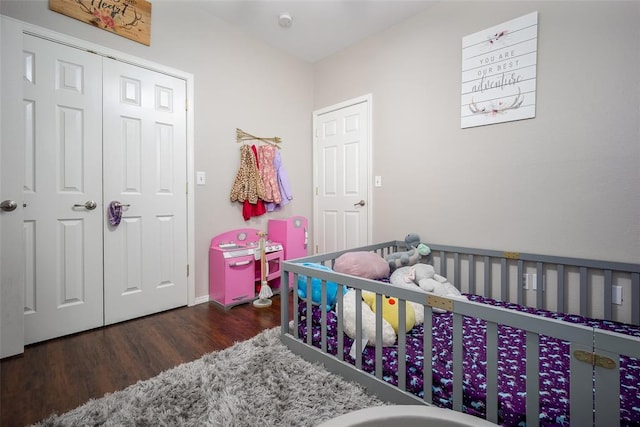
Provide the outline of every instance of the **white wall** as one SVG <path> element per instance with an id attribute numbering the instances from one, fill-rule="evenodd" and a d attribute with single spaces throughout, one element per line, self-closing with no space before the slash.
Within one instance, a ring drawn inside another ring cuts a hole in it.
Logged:
<path id="1" fill-rule="evenodd" d="M 315 109 L 366 93 L 373 93 L 373 174 L 382 176 L 383 187 L 374 189 L 374 241 L 401 239 L 409 232 L 418 232 L 425 242 L 640 263 L 640 2 L 519 2 L 455 2 L 441 2 L 407 21 L 315 65 Z M 537 86 L 537 106 L 535 119 L 466 129 L 460 129 L 461 38 L 534 11 L 539 11 Z"/>
<path id="2" fill-rule="evenodd" d="M 252 227 L 266 230 L 267 219 L 301 215 L 312 219 L 311 178 L 311 137 L 313 90 L 312 66 L 273 49 L 206 13 L 197 2 L 184 3 L 173 1 L 152 1 L 151 47 L 145 46 L 49 10 L 47 0 L 15 1 L 3 0 L 0 4 L 0 13 L 30 23 L 193 74 L 195 82 L 195 170 L 206 172 L 206 186 L 196 186 L 195 205 L 195 296 L 208 295 L 208 250 L 211 237 L 234 228 Z M 241 204 L 229 202 L 229 193 L 239 165 L 239 146 L 235 141 L 235 127 L 259 136 L 278 136 L 282 138 L 282 160 L 291 181 L 294 200 L 281 211 L 244 221 L 241 214 Z"/>

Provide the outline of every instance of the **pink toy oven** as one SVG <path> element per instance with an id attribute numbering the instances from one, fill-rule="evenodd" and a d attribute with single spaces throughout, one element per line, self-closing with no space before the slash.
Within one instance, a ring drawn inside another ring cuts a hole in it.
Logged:
<path id="1" fill-rule="evenodd" d="M 212 238 L 209 254 L 209 288 L 210 300 L 226 308 L 255 300 L 259 291 L 261 274 L 260 267 L 259 238 L 258 229 L 250 228 L 231 230 Z M 266 240 L 265 249 L 268 269 L 267 282 L 274 292 L 280 287 L 280 262 L 283 258 L 284 253 L 282 244 Z"/>

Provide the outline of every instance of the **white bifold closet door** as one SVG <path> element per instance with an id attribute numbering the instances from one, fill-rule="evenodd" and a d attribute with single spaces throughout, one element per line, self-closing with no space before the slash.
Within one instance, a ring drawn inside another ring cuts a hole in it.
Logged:
<path id="1" fill-rule="evenodd" d="M 105 323 L 109 324 L 187 304 L 187 244 L 186 115 L 185 110 L 186 86 L 183 80 L 106 58 L 104 62 L 103 158 L 104 172 L 104 205 L 116 200 L 124 205 L 121 223 L 113 228 L 106 219 L 104 233 Z"/>
<path id="2" fill-rule="evenodd" d="M 23 189 L 24 216 L 23 231 L 25 274 L 25 345 L 103 325 L 102 164 L 102 60 L 99 56 L 25 34 L 23 56 L 23 105 L 25 125 L 24 155 L 25 163 Z"/>
<path id="3" fill-rule="evenodd" d="M 186 124 L 184 80 L 106 58 L 95 54 L 30 35 L 24 35 L 23 64 L 24 152 L 24 264 L 25 278 L 25 345 L 180 306 L 187 304 L 186 167 Z M 112 200 L 126 205 L 121 223 L 116 227 L 108 224 L 107 207 Z"/>

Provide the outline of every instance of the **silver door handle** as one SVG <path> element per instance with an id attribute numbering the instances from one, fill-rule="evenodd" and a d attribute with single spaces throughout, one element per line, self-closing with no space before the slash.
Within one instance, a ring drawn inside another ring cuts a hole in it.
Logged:
<path id="1" fill-rule="evenodd" d="M 359 206 L 365 206 L 365 202 L 364 200 L 360 200 L 359 202 L 354 204 L 354 207 Z"/>
<path id="2" fill-rule="evenodd" d="M 97 207 L 97 203 L 95 201 L 91 200 L 83 204 L 74 204 L 73 207 L 75 208 L 82 207 L 88 210 L 92 210 L 96 208 Z"/>
<path id="3" fill-rule="evenodd" d="M 6 212 L 10 212 L 16 209 L 17 207 L 17 202 L 13 200 L 5 200 L 0 203 L 0 208 L 1 210 Z"/>

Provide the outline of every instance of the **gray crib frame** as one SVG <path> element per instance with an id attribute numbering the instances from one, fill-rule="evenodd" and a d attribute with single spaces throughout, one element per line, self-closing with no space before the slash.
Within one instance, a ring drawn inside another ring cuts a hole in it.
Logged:
<path id="1" fill-rule="evenodd" d="M 419 398 L 406 390 L 406 333 L 401 329 L 398 335 L 398 387 L 382 380 L 382 346 L 376 346 L 376 374 L 372 375 L 362 370 L 362 306 L 356 304 L 356 365 L 344 361 L 342 344 L 344 332 L 342 305 L 335 305 L 338 321 L 338 351 L 336 356 L 327 352 L 326 307 L 326 282 L 331 281 L 354 289 L 358 301 L 363 290 L 376 293 L 376 304 L 381 304 L 383 294 L 399 298 L 400 325 L 404 323 L 407 300 L 421 304 L 425 307 L 424 350 L 432 347 L 432 317 L 427 314 L 434 303 L 448 305 L 453 314 L 453 409 L 462 411 L 462 325 L 464 315 L 480 318 L 487 322 L 487 393 L 486 408 L 487 420 L 498 423 L 498 400 L 497 337 L 498 325 L 507 325 L 526 331 L 526 377 L 536 379 L 526 382 L 527 420 L 537 420 L 539 412 L 539 374 L 537 361 L 540 334 L 554 337 L 570 342 L 570 416 L 572 425 L 612 426 L 611 420 L 620 419 L 619 395 L 610 391 L 620 389 L 619 355 L 640 358 L 640 338 L 628 336 L 469 301 L 449 299 L 428 300 L 422 292 L 390 286 L 385 283 L 330 271 L 315 269 L 300 265 L 305 262 L 322 264 L 332 268 L 336 259 L 345 252 L 370 251 L 383 255 L 405 249 L 404 241 L 391 241 L 348 250 L 284 261 L 281 263 L 282 283 L 297 283 L 298 275 L 307 276 L 307 305 L 311 304 L 311 277 L 319 278 L 322 284 L 322 327 L 321 349 L 312 345 L 310 333 L 304 343 L 298 335 L 298 298 L 292 298 L 293 311 L 289 312 L 289 292 L 281 293 L 281 340 L 289 349 L 307 360 L 323 364 L 328 370 L 360 384 L 383 400 L 398 404 L 431 404 L 432 396 L 431 358 L 424 358 L 424 398 Z M 509 300 L 508 268 L 514 263 L 517 269 L 516 302 L 522 304 L 522 279 L 525 266 L 534 264 L 537 275 L 536 306 L 545 309 L 543 296 L 546 273 L 556 272 L 557 285 L 556 307 L 565 307 L 565 271 L 570 268 L 579 270 L 580 314 L 588 316 L 588 295 L 592 271 L 604 275 L 604 318 L 610 320 L 612 313 L 611 289 L 618 277 L 630 281 L 631 323 L 640 325 L 640 264 L 636 264 L 478 249 L 430 244 L 437 273 L 446 277 L 459 288 L 461 282 L 460 267 L 463 257 L 468 263 L 469 273 L 468 282 L 469 292 L 474 293 L 477 283 L 474 266 L 479 262 L 484 265 L 483 286 L 485 295 L 490 287 L 484 285 L 494 280 L 491 263 L 499 263 L 500 299 Z M 376 314 L 376 342 L 382 342 L 382 314 L 380 310 Z M 311 317 L 307 315 L 306 328 L 311 330 Z M 453 272 L 447 275 L 448 265 L 453 261 Z M 342 288 L 337 299 L 342 301 Z"/>

